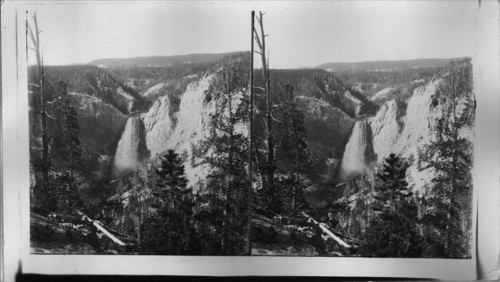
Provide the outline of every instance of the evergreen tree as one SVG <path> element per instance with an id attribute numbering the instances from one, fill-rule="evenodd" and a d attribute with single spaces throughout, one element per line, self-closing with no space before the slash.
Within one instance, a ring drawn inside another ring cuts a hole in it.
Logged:
<path id="1" fill-rule="evenodd" d="M 375 197 L 373 205 L 373 220 L 363 235 L 363 240 L 360 253 L 365 256 L 388 257 L 420 257 L 424 249 L 424 243 L 422 238 L 419 234 L 416 207 L 412 199 L 412 193 L 408 188 L 408 184 L 405 179 L 408 165 L 396 155 L 392 154 L 385 161 L 382 172 L 377 174 L 377 181 L 375 184 Z"/>
<path id="2" fill-rule="evenodd" d="M 160 168 L 156 172 L 158 177 L 155 188 L 152 193 L 153 198 L 151 206 L 153 209 L 153 216 L 147 219 L 144 223 L 142 228 L 143 232 L 142 244 L 145 253 L 169 255 L 192 254 L 197 252 L 193 248 L 196 244 L 194 227 L 192 218 L 193 214 L 194 199 L 192 189 L 187 187 L 188 182 L 185 175 L 185 170 L 181 160 L 178 155 L 172 150 L 168 150 L 161 160 Z"/>
<path id="3" fill-rule="evenodd" d="M 49 184 L 45 195 L 39 195 L 39 197 L 45 197 L 45 208 L 49 210 L 56 211 L 63 213 L 72 213 L 74 209 L 82 205 L 79 195 L 79 187 L 83 182 L 83 178 L 82 174 L 87 155 L 82 146 L 79 134 L 80 130 L 78 122 L 78 114 L 75 106 L 71 105 L 71 100 L 67 91 L 67 83 L 60 81 L 58 84 L 54 99 L 49 105 L 47 111 L 47 115 L 51 118 L 49 140 L 50 140 L 49 153 L 49 158 L 52 165 L 52 169 L 49 175 Z"/>
<path id="4" fill-rule="evenodd" d="M 67 91 L 67 83 L 59 81 L 56 93 L 55 98 L 50 105 L 50 112 L 53 119 L 53 124 L 51 132 L 51 159 L 60 159 L 66 166 L 69 170 L 76 171 L 81 171 L 85 155 L 79 135 L 80 127 L 78 121 L 78 114 L 76 110 L 76 106 L 72 105 L 70 96 Z"/>
<path id="5" fill-rule="evenodd" d="M 338 189 L 337 197 L 333 199 L 337 204 L 337 206 L 341 209 L 337 210 L 336 216 L 339 218 L 338 223 L 347 233 L 354 237 L 358 237 L 365 232 L 373 218 L 374 213 L 373 208 L 374 198 L 375 194 L 374 190 L 375 176 L 373 172 L 369 171 L 366 171 L 352 180 L 338 185 L 334 190 Z"/>
<path id="6" fill-rule="evenodd" d="M 470 257 L 470 244 L 472 185 L 471 175 L 472 163 L 472 145 L 468 138 L 459 133 L 472 124 L 474 117 L 474 103 L 472 99 L 471 72 L 469 61 L 461 61 L 453 62 L 446 68 L 446 72 L 435 97 L 434 105 L 442 108 L 443 113 L 437 122 L 437 135 L 435 140 L 425 149 L 423 158 L 434 171 L 435 176 L 430 183 L 430 192 L 427 196 L 424 204 L 423 219 L 432 227 L 428 230 L 433 242 L 434 256 L 455 257 Z"/>
<path id="7" fill-rule="evenodd" d="M 312 161 L 312 155 L 308 148 L 306 137 L 305 118 L 302 112 L 298 109 L 295 98 L 293 87 L 287 84 L 285 87 L 285 95 L 276 111 L 276 116 L 280 123 L 279 130 L 276 130 L 276 142 L 279 154 L 276 159 L 282 163 L 287 169 L 284 176 L 277 179 L 275 187 L 266 191 L 266 195 L 269 200 L 269 210 L 274 213 L 285 213 L 289 215 L 297 215 L 298 210 L 304 210 L 307 206 L 307 202 L 305 198 L 305 190 L 307 186 L 303 177 Z"/>
<path id="8" fill-rule="evenodd" d="M 215 84 L 213 96 L 218 96 L 217 101 L 221 101 L 217 111 L 212 117 L 212 134 L 208 139 L 200 144 L 201 152 L 205 153 L 204 161 L 211 166 L 211 171 L 207 178 L 206 187 L 200 196 L 200 201 L 198 207 L 197 217 L 200 223 L 205 243 L 204 253 L 210 254 L 233 255 L 239 255 L 248 253 L 248 222 L 250 215 L 248 200 L 250 193 L 247 168 L 248 164 L 248 140 L 242 130 L 238 130 L 236 126 L 248 122 L 248 99 L 246 91 L 247 78 L 246 69 L 246 61 L 239 59 L 235 60 L 228 58 Z"/>
<path id="9" fill-rule="evenodd" d="M 150 175 L 149 171 L 143 168 L 138 168 L 129 176 L 121 181 L 123 181 L 127 183 L 124 191 L 114 196 L 113 198 L 121 199 L 121 212 L 116 216 L 118 219 L 118 224 L 125 233 L 133 233 L 139 247 L 142 242 L 141 224 L 149 217 L 151 208 L 150 207 L 153 199 L 151 182 L 149 177 Z"/>

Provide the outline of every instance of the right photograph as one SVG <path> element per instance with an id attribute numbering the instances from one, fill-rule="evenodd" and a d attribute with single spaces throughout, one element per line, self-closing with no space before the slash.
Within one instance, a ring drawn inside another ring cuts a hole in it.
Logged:
<path id="1" fill-rule="evenodd" d="M 264 67 L 255 73 L 255 113 L 252 128 L 255 169 L 252 182 L 256 194 L 253 204 L 251 238 L 252 256 L 339 256 L 429 258 L 470 258 L 472 242 L 472 179 L 475 102 L 473 84 L 471 56 L 435 59 L 391 60 L 323 63 L 313 68 L 274 69 L 267 56 L 265 27 L 266 13 L 256 12 L 254 25 L 255 57 Z"/>
<path id="2" fill-rule="evenodd" d="M 474 99 L 471 58 L 455 58 L 322 64 L 316 69 L 290 70 L 273 70 L 270 75 L 274 97 L 270 114 L 265 106 L 260 107 L 269 119 L 262 119 L 256 132 L 257 191 L 252 220 L 252 255 L 402 257 L 470 258 L 472 218 L 472 178 L 474 122 Z M 296 81 L 293 86 L 286 81 Z"/>

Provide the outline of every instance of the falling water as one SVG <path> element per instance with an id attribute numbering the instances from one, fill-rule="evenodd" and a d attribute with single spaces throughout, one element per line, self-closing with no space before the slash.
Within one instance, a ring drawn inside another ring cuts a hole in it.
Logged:
<path id="1" fill-rule="evenodd" d="M 345 149 L 341 164 L 341 171 L 340 177 L 344 180 L 349 180 L 362 173 L 363 170 L 371 163 L 374 154 L 371 142 L 371 132 L 370 127 L 366 120 L 356 121 L 350 137 Z"/>
<path id="2" fill-rule="evenodd" d="M 138 153 L 140 138 L 139 134 L 140 132 L 140 121 L 139 117 L 130 117 L 127 121 L 126 125 L 118 144 L 114 159 L 114 172 L 115 176 L 123 176 L 134 170 L 139 160 L 139 153 Z"/>

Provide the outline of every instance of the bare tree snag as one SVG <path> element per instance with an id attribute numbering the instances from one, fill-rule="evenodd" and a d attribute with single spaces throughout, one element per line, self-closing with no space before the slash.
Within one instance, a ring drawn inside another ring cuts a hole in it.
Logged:
<path id="1" fill-rule="evenodd" d="M 249 189 L 248 194 L 249 198 L 248 223 L 248 255 L 251 256 L 252 254 L 252 219 L 253 197 L 253 133 L 253 117 L 254 103 L 253 99 L 254 75 L 254 25 L 255 11 L 251 11 L 251 38 L 250 71 L 250 91 L 249 95 L 250 100 L 249 107 L 250 116 L 249 121 Z"/>
<path id="2" fill-rule="evenodd" d="M 267 151 L 267 162 L 266 173 L 267 177 L 266 181 L 272 198 L 274 195 L 274 187 L 273 183 L 274 177 L 274 145 L 273 141 L 272 120 L 272 103 L 270 95 L 270 81 L 269 60 L 268 55 L 266 58 L 266 48 L 265 39 L 268 35 L 264 31 L 263 17 L 265 13 L 259 12 L 257 19 L 260 29 L 260 35 L 255 28 L 254 31 L 255 38 L 259 51 L 254 51 L 259 54 L 260 54 L 261 58 L 262 66 L 262 75 L 264 83 L 264 87 L 266 98 L 267 109 L 266 110 L 266 127 Z"/>
<path id="3" fill-rule="evenodd" d="M 29 24 L 28 29 L 29 33 L 33 46 L 31 49 L 34 50 L 36 59 L 37 80 L 38 84 L 36 86 L 38 92 L 40 96 L 40 109 L 39 113 L 41 116 L 41 121 L 42 155 L 41 157 L 42 161 L 42 189 L 45 191 L 48 185 L 49 165 L 49 156 L 48 158 L 49 150 L 48 144 L 47 125 L 46 100 L 45 94 L 44 75 L 43 59 L 42 59 L 40 43 L 40 36 L 41 31 L 39 30 L 36 12 L 32 16 L 34 27 L 34 31 Z"/>

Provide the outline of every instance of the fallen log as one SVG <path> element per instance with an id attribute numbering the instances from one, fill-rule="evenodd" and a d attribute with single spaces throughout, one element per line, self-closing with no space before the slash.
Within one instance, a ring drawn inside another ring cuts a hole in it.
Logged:
<path id="1" fill-rule="evenodd" d="M 324 223 L 320 223 L 304 212 L 302 212 L 302 215 L 309 221 L 307 222 L 311 222 L 318 226 L 324 232 L 328 235 L 335 241 L 342 246 L 347 248 L 351 248 L 351 246 L 344 241 L 342 240 L 327 228 Z"/>
<path id="2" fill-rule="evenodd" d="M 96 221 L 90 218 L 86 215 L 81 212 L 82 211 L 77 210 L 76 212 L 82 217 L 82 219 L 87 221 L 91 223 L 99 230 L 105 235 L 109 238 L 114 242 L 121 246 L 125 246 L 125 244 L 113 235 L 103 227 Z"/>

